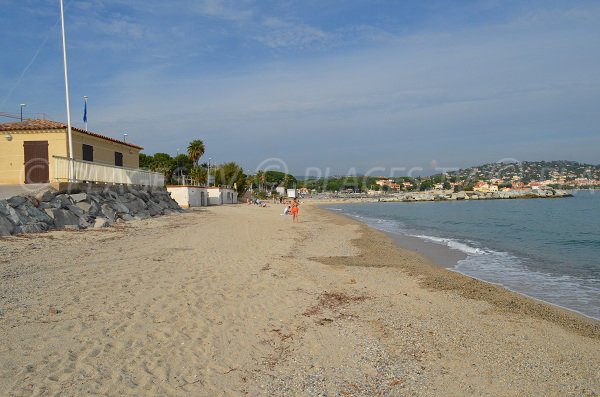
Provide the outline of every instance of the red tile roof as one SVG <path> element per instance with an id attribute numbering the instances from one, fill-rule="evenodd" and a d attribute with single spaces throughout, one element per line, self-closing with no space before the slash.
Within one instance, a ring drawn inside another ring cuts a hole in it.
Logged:
<path id="1" fill-rule="evenodd" d="M 49 130 L 60 129 L 66 129 L 68 126 L 64 123 L 49 120 L 27 119 L 22 122 L 0 123 L 0 131 L 4 132 L 21 131 Z M 143 147 L 95 133 L 94 132 L 86 131 L 72 126 L 72 130 L 84 134 L 106 140 L 128 146 L 132 147 L 136 149 L 143 150 Z"/>

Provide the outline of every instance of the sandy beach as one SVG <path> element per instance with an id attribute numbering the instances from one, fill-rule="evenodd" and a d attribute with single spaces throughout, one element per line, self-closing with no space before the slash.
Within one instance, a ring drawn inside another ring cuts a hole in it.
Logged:
<path id="1" fill-rule="evenodd" d="M 504 289 L 440 268 L 419 254 L 399 248 L 389 237 L 351 220 L 307 204 L 300 207 L 300 222 L 294 225 L 278 204 L 265 208 L 243 205 L 202 208 L 175 215 L 127 223 L 111 228 L 79 232 L 61 231 L 0 239 L 0 394 L 9 396 L 80 395 L 142 396 L 597 396 L 600 392 L 600 322 L 520 296 Z"/>

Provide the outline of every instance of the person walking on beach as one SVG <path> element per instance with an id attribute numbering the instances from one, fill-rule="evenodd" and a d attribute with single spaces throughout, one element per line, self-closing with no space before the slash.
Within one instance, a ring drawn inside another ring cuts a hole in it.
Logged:
<path id="1" fill-rule="evenodd" d="M 298 222 L 298 217 L 299 207 L 298 203 L 296 199 L 294 199 L 292 203 L 291 209 L 292 217 L 293 222 Z"/>

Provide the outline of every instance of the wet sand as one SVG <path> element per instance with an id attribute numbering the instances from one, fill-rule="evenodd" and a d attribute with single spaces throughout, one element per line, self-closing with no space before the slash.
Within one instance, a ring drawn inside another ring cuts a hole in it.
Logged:
<path id="1" fill-rule="evenodd" d="M 558 396 L 599 394 L 600 322 L 514 294 L 502 288 L 443 269 L 417 253 L 402 249 L 388 236 L 349 219 L 309 205 L 302 205 L 298 225 L 282 214 L 280 205 L 265 208 L 237 205 L 195 210 L 179 215 L 128 223 L 112 229 L 80 232 L 58 232 L 0 239 L 0 388 L 7 395 L 28 395 L 269 396 L 326 395 L 359 396 L 386 395 Z"/>

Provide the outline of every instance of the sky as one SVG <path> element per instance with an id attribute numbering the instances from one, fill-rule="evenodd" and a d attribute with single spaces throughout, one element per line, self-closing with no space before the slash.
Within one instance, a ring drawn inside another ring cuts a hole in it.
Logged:
<path id="1" fill-rule="evenodd" d="M 189 141 L 202 138 L 207 150 L 201 162 L 211 159 L 212 164 L 235 160 L 251 173 L 257 169 L 274 169 L 298 175 L 320 176 L 353 174 L 384 175 L 422 175 L 498 161 L 570 160 L 600 164 L 600 2 L 544 0 L 500 1 L 384 0 L 172 0 L 65 0 L 65 19 L 72 124 L 83 129 L 83 95 L 88 96 L 88 129 L 120 140 L 126 132 L 128 141 L 144 147 L 144 154 L 185 152 Z M 23 102 L 25 117 L 41 117 L 66 122 L 65 94 L 59 0 L 0 0 L 0 112 L 18 113 Z M 0 122 L 15 121 L 0 116 Z"/>

